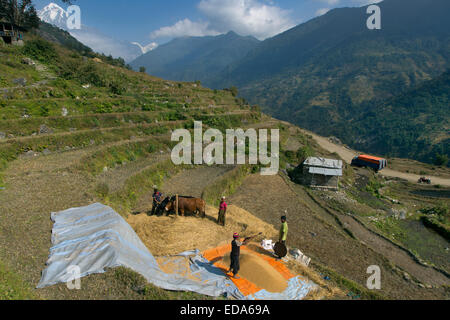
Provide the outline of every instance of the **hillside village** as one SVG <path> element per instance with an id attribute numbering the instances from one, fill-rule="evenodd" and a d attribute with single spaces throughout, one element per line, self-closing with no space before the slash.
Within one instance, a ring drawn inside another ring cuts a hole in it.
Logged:
<path id="1" fill-rule="evenodd" d="M 53 213 L 100 203 L 110 207 L 124 219 L 167 274 L 172 273 L 170 256 L 197 249 L 206 256 L 218 259 L 218 269 L 226 265 L 213 251 L 229 243 L 234 231 L 244 236 L 256 235 L 245 251 L 248 261 L 260 271 L 259 277 L 243 267 L 242 276 L 257 287 L 281 293 L 285 279 L 265 267 L 276 260 L 261 247 L 261 241 L 267 239 L 277 240 L 281 216 L 286 214 L 289 224 L 288 249 L 297 249 L 311 260 L 306 264 L 294 257 L 292 251 L 276 265 L 286 273 L 299 276 L 315 285 L 304 298 L 313 299 L 448 299 L 450 286 L 449 243 L 450 167 L 406 159 L 385 157 L 388 166 L 375 171 L 365 166 L 352 166 L 352 160 L 363 153 L 352 149 L 335 137 L 325 137 L 263 113 L 259 106 L 250 104 L 233 89 L 214 90 L 203 87 L 200 81 L 190 82 L 169 81 L 127 68 L 122 61 L 88 51 L 74 39 L 56 28 L 46 29 L 46 37 L 40 32 L 21 32 L 21 44 L 0 40 L 0 299 L 134 299 L 138 300 L 205 299 L 225 299 L 186 290 L 166 290 L 148 282 L 143 275 L 124 267 L 111 268 L 104 272 L 83 277 L 81 290 L 70 290 L 64 282 L 36 289 L 52 248 Z M 173 165 L 170 153 L 176 142 L 170 140 L 174 129 L 194 130 L 194 121 L 202 121 L 205 130 L 211 127 L 223 131 L 231 128 L 278 129 L 280 133 L 280 169 L 277 175 L 260 175 L 261 165 Z M 166 196 L 184 195 L 206 200 L 206 217 L 169 215 L 150 215 L 155 185 Z M 383 279 L 381 290 L 367 289 L 368 266 L 379 266 Z M 222 227 L 216 223 L 219 202 L 224 195 L 229 206 L 226 225 Z M 417 182 L 420 177 L 430 178 L 430 185 Z"/>

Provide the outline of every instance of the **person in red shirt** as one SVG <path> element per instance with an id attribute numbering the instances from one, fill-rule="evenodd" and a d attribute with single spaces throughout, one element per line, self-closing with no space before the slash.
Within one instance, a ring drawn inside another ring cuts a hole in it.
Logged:
<path id="1" fill-rule="evenodd" d="M 222 197 L 219 209 L 218 220 L 219 221 L 217 221 L 219 225 L 225 226 L 225 219 L 227 208 L 227 203 L 225 202 L 226 198 L 224 197 Z"/>

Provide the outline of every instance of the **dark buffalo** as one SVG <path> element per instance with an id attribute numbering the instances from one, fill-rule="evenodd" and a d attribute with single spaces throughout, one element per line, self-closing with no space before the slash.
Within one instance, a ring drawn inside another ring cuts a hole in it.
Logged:
<path id="1" fill-rule="evenodd" d="M 182 217 L 187 213 L 192 214 L 199 214 L 202 218 L 206 218 L 206 203 L 203 199 L 188 197 L 178 197 L 178 212 Z M 174 195 L 168 202 L 165 207 L 166 212 L 174 211 L 176 204 L 176 198 Z"/>

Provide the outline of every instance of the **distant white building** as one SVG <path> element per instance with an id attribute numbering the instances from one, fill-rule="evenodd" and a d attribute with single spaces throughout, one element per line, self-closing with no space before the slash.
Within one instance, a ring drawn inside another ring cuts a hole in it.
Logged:
<path id="1" fill-rule="evenodd" d="M 302 168 L 302 173 L 300 179 L 300 183 L 316 188 L 331 189 L 338 190 L 339 178 L 343 176 L 343 164 L 342 160 L 328 159 L 317 157 L 310 157 L 305 160 L 301 166 Z"/>

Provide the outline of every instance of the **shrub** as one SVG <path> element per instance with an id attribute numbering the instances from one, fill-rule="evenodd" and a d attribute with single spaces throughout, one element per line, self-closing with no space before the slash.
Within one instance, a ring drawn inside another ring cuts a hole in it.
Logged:
<path id="1" fill-rule="evenodd" d="M 314 154 L 314 152 L 311 147 L 307 146 L 305 146 L 300 148 L 299 148 L 296 155 L 300 163 L 302 163 L 309 157 L 313 156 Z"/>
<path id="2" fill-rule="evenodd" d="M 49 108 L 46 106 L 41 106 L 40 109 L 40 115 L 43 117 L 48 117 L 49 115 Z"/>
<path id="3" fill-rule="evenodd" d="M 40 39 L 35 40 L 31 40 L 26 42 L 23 48 L 23 52 L 24 54 L 42 62 L 47 63 L 54 61 L 58 56 L 54 47 L 50 42 Z"/>
<path id="4" fill-rule="evenodd" d="M 95 189 L 96 194 L 102 198 L 103 199 L 104 199 L 108 196 L 109 192 L 109 186 L 105 183 L 104 182 L 97 184 L 97 185 Z"/>
<path id="5" fill-rule="evenodd" d="M 109 83 L 109 89 L 111 92 L 112 93 L 116 95 L 122 95 L 126 90 L 125 86 L 119 81 L 115 80 L 114 80 Z"/>
<path id="6" fill-rule="evenodd" d="M 381 193 L 380 195 L 379 189 L 380 189 L 384 187 L 384 185 L 377 180 L 375 179 L 371 179 L 366 186 L 366 191 L 370 193 L 374 196 L 378 198 L 381 198 Z"/>
<path id="7" fill-rule="evenodd" d="M 448 162 L 449 164 L 449 159 L 447 155 L 445 154 L 436 154 L 434 164 L 438 166 L 447 166 Z"/>

